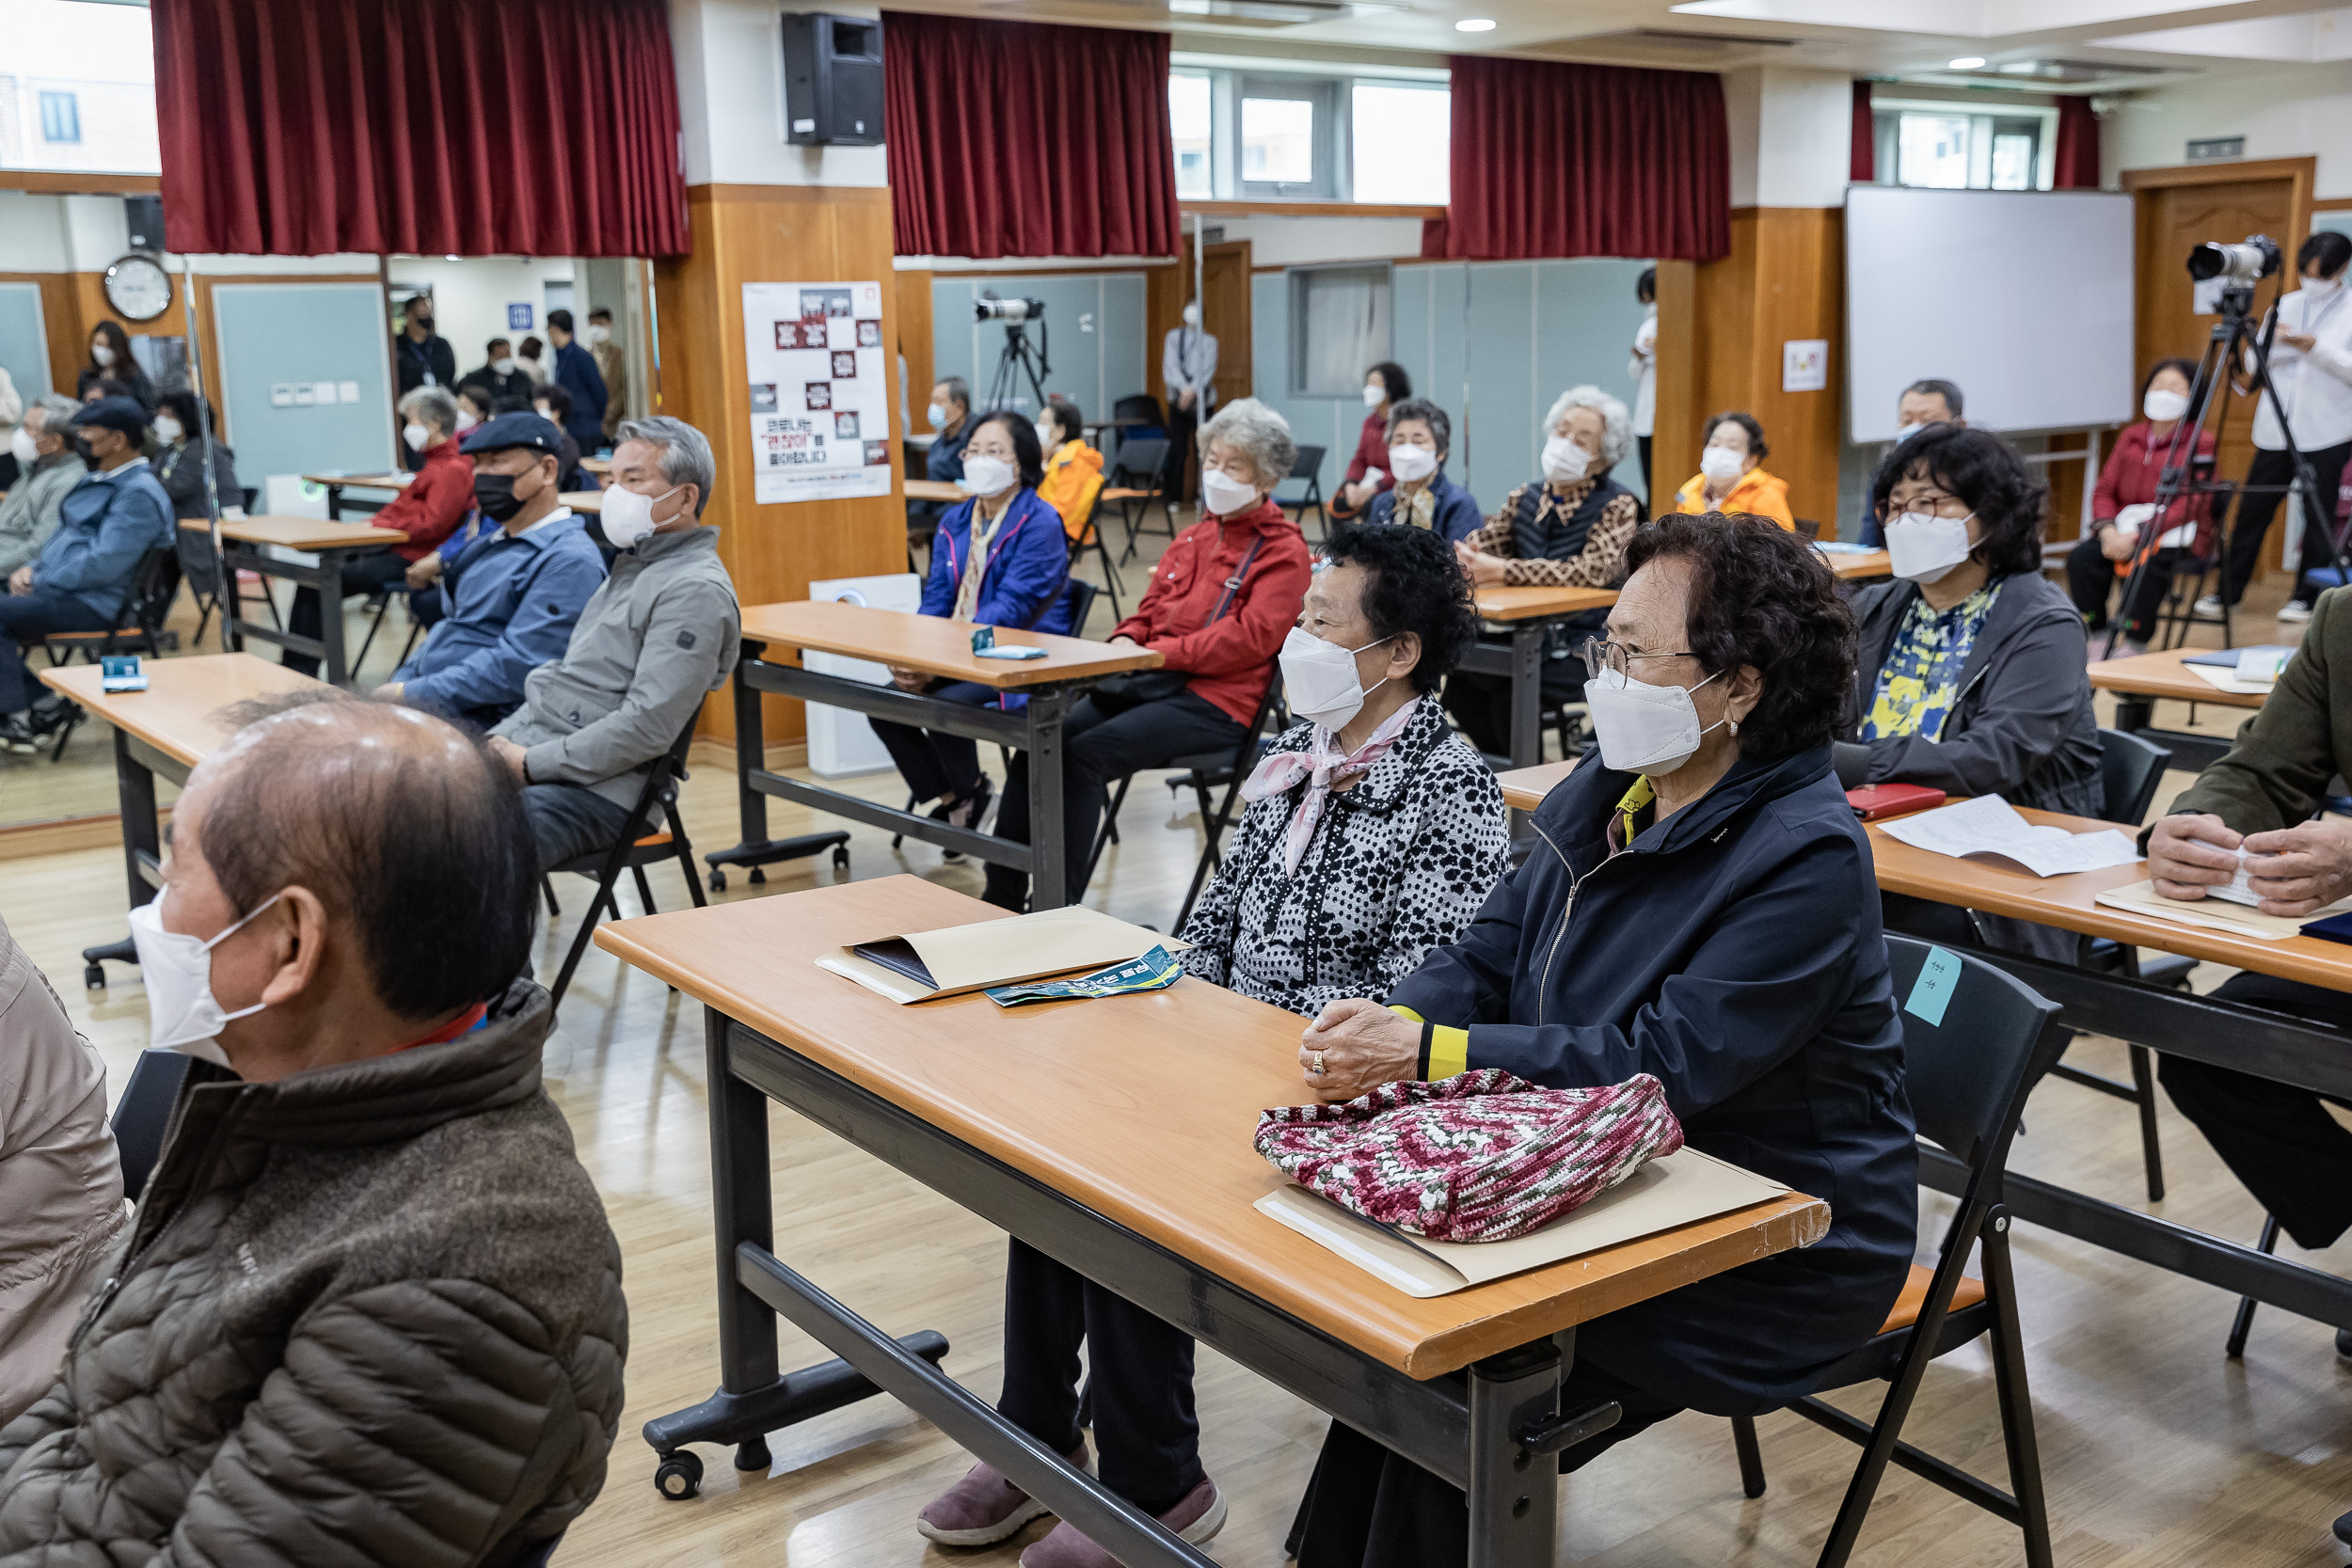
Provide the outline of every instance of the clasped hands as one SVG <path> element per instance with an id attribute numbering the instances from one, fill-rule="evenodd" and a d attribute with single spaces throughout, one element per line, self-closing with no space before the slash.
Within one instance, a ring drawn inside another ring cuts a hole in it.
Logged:
<path id="1" fill-rule="evenodd" d="M 1422 1026 L 1366 998 L 1344 998 L 1328 1002 L 1303 1033 L 1298 1058 L 1307 1085 L 1327 1102 L 1352 1100 L 1386 1083 L 1413 1079 L 1419 1067 Z"/>
<path id="2" fill-rule="evenodd" d="M 2217 815 L 2170 816 L 2156 822 L 2148 844 L 2149 874 L 2159 895 L 2186 902 L 2205 897 L 2207 888 L 2228 885 L 2238 867 L 2237 849 L 2243 847 L 2249 856 L 2270 857 L 2258 866 L 2249 865 L 2249 887 L 2262 898 L 2257 907 L 2262 913 L 2286 918 L 2300 918 L 2352 893 L 2352 834 L 2333 824 L 2309 820 L 2285 829 L 2243 835 L 2226 826 Z"/>
<path id="3" fill-rule="evenodd" d="M 1456 561 L 1464 574 L 1475 587 L 1498 586 L 1503 583 L 1507 565 L 1507 559 L 1475 550 L 1465 541 L 1457 541 L 1454 546 Z"/>

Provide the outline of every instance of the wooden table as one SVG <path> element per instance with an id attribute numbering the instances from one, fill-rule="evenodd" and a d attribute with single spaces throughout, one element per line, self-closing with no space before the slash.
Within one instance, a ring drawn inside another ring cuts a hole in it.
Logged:
<path id="1" fill-rule="evenodd" d="M 345 505 L 363 515 L 371 515 L 389 503 L 389 499 L 346 503 L 342 495 L 345 489 L 363 489 L 397 493 L 414 482 L 415 473 L 403 471 L 358 474 L 304 474 L 299 477 L 306 483 L 317 484 L 326 489 L 327 516 L 330 521 L 341 521 Z"/>
<path id="2" fill-rule="evenodd" d="M 1568 617 L 1614 605 L 1617 592 L 1606 589 L 1517 586 L 1475 589 L 1474 603 L 1481 620 L 1506 625 L 1510 634 L 1507 643 L 1480 639 L 1461 660 L 1460 668 L 1481 673 L 1508 676 L 1511 684 L 1510 764 L 1522 768 L 1542 762 L 1541 688 L 1547 651 L 1553 626 Z"/>
<path id="3" fill-rule="evenodd" d="M 955 483 L 924 479 L 907 478 L 903 483 L 903 492 L 906 499 L 953 503 L 966 499 L 966 493 Z"/>
<path id="4" fill-rule="evenodd" d="M 585 516 L 593 516 L 600 515 L 604 492 L 600 491 L 560 492 L 558 499 L 560 503 L 570 508 L 574 513 Z"/>
<path id="5" fill-rule="evenodd" d="M 1411 1299 L 1250 1208 L 1284 1181 L 1250 1144 L 1259 1111 L 1306 1098 L 1295 1059 L 1301 1019 L 1189 976 L 1158 993 L 1004 1010 L 977 994 L 903 1007 L 814 966 L 813 958 L 849 940 L 1004 917 L 1003 911 L 911 876 L 605 924 L 597 943 L 705 1004 L 723 1386 L 706 1403 L 646 1423 L 673 1497 L 701 1472 L 686 1443 L 739 1443 L 738 1467 L 768 1465 L 762 1433 L 886 1390 L 1136 1568 L 1210 1563 L 937 1370 L 937 1336 L 896 1339 L 834 1301 L 774 1255 L 767 1100 L 774 1099 L 1470 1492 L 1471 1564 L 1486 1568 L 1554 1562 L 1558 1467 L 1519 1451 L 1531 1426 L 1554 1416 L 1576 1324 L 1822 1236 L 1827 1207 L 1799 1194 L 1444 1297 Z M 842 1360 L 779 1377 L 774 1317 L 782 1313 Z M 1114 1080 L 1100 1072 L 1107 1048 L 1123 1063 Z M 1594 1432 L 1614 1421 L 1608 1405 L 1589 1413 Z"/>
<path id="6" fill-rule="evenodd" d="M 101 689 L 103 670 L 98 664 L 76 664 L 36 671 L 42 683 L 112 725 L 129 906 L 148 903 L 160 884 L 161 828 L 156 803 L 155 777 L 183 785 L 190 770 L 231 733 L 219 715 L 230 705 L 320 684 L 312 678 L 246 653 L 143 659 L 149 688 L 145 691 L 107 693 Z M 135 963 L 135 949 L 128 941 L 84 951 L 86 985 L 94 990 L 105 987 L 103 959 Z"/>
<path id="7" fill-rule="evenodd" d="M 602 479 L 610 475 L 612 466 L 612 460 L 607 457 L 584 456 L 580 460 L 578 467 L 582 470 Z"/>
<path id="8" fill-rule="evenodd" d="M 1516 811 L 1534 813 L 1552 788 L 1566 778 L 1576 766 L 1578 758 L 1508 770 L 1497 776 L 1507 806 Z"/>
<path id="9" fill-rule="evenodd" d="M 2264 706 L 2265 694 L 2225 692 L 2185 667 L 2187 657 L 2211 650 L 2182 648 L 2095 662 L 2088 666 L 2087 676 L 2092 688 L 2117 692 L 2116 727 L 2170 749 L 2173 766 L 2199 772 L 2228 751 L 2230 741 L 2194 733 L 2156 730 L 2152 726 L 2153 702 L 2163 699 L 2251 710 Z"/>
<path id="10" fill-rule="evenodd" d="M 1062 836 L 1062 728 L 1069 707 L 1095 682 L 1114 674 L 1159 667 L 1162 657 L 1154 651 L 1034 632 L 998 629 L 997 642 L 1045 647 L 1049 657 L 1025 662 L 979 658 L 971 652 L 972 624 L 831 601 L 802 600 L 747 608 L 743 612 L 743 650 L 733 675 L 742 841 L 733 848 L 707 854 L 713 891 L 723 888 L 725 865 L 749 866 L 753 881 L 765 880 L 758 866 L 818 852 L 847 839 L 838 832 L 773 840 L 768 836 L 765 798 L 774 796 L 1030 873 L 1032 908 L 1041 910 L 1068 903 Z M 1031 843 L 1025 845 L 772 772 L 766 768 L 761 692 L 774 692 L 1028 752 Z M 811 671 L 766 656 L 770 646 L 814 649 L 1027 695 L 1019 713 L 979 708 Z"/>
<path id="11" fill-rule="evenodd" d="M 2352 990 L 2352 947 L 2305 937 L 2271 942 L 2194 927 L 2095 904 L 2097 893 L 2146 879 L 2144 863 L 2042 879 L 2021 870 L 1947 857 L 1903 844 L 1873 822 L 1867 826 L 1881 890 L 2041 924 L 2338 990 Z M 2064 1008 L 2059 1021 L 2074 1028 L 2352 1100 L 2352 1055 L 2342 1034 L 2290 1018 L 2074 965 L 1970 946 L 1971 955 L 2008 971 Z M 2352 1281 L 2131 1209 L 2020 1175 L 2013 1167 L 2005 1179 L 2004 1200 L 2017 1216 L 2155 1265 L 2342 1328 L 2352 1328 Z M 1923 1142 L 1921 1182 L 1956 1195 L 1967 1180 L 1965 1166 Z M 2024 809 L 2026 819 L 2079 832 L 2110 827 L 2136 836 L 2137 828 Z"/>
<path id="12" fill-rule="evenodd" d="M 225 635 L 237 649 L 248 636 L 320 658 L 328 682 L 340 686 L 350 684 L 344 643 L 342 570 L 346 556 L 383 550 L 405 541 L 405 531 L 297 516 L 260 515 L 220 522 L 225 560 L 221 578 Z M 286 578 L 318 593 L 321 605 L 321 636 L 315 639 L 242 619 L 237 573 L 242 570 Z M 268 546 L 316 555 L 315 564 L 286 561 L 263 552 Z M 183 530 L 208 535 L 210 525 L 204 518 L 183 519 Z"/>
<path id="13" fill-rule="evenodd" d="M 1861 580 L 1891 577 L 1891 557 L 1884 548 L 1862 552 L 1822 550 L 1821 555 L 1840 580 Z"/>

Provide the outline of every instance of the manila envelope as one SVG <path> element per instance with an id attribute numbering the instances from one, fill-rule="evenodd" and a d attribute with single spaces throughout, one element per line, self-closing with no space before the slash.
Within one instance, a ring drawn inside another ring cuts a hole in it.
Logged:
<path id="1" fill-rule="evenodd" d="M 1253 1207 L 1414 1298 L 1442 1295 L 1768 1201 L 1790 1191 L 1782 1184 L 1688 1148 L 1649 1162 L 1613 1188 L 1536 1230 L 1506 1241 L 1444 1243 L 1362 1218 L 1294 1181 L 1260 1198 Z"/>
<path id="2" fill-rule="evenodd" d="M 926 932 L 883 934 L 843 946 L 815 960 L 818 965 L 904 1005 L 1125 962 L 1158 945 L 1176 955 L 1191 945 L 1083 906 L 1067 906 L 1009 918 L 987 920 Z M 877 961 L 876 953 L 893 962 Z"/>

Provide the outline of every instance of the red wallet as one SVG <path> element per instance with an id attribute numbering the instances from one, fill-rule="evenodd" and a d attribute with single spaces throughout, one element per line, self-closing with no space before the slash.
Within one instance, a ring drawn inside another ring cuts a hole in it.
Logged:
<path id="1" fill-rule="evenodd" d="M 1848 790 L 1845 795 L 1859 819 L 1868 821 L 1908 814 L 1942 805 L 1947 798 L 1945 791 L 1929 787 L 1904 784 L 1887 784 Z"/>

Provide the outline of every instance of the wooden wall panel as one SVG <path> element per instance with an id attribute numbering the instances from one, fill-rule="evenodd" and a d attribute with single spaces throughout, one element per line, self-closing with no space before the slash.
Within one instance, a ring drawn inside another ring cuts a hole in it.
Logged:
<path id="1" fill-rule="evenodd" d="M 932 271 L 900 271 L 895 274 L 895 303 L 898 314 L 898 342 L 907 365 L 908 407 L 917 415 L 926 406 L 928 391 L 934 382 L 933 357 L 934 331 L 932 293 Z"/>
<path id="2" fill-rule="evenodd" d="M 689 188 L 691 252 L 657 262 L 658 329 L 661 336 L 666 409 L 702 431 L 713 446 L 719 475 L 707 516 L 722 529 L 721 552 L 744 605 L 802 598 L 812 579 L 892 572 L 906 568 L 901 453 L 895 386 L 889 403 L 892 492 L 888 496 L 760 505 L 754 502 L 748 373 L 740 291 L 745 282 L 892 279 L 892 231 L 887 190 L 876 187 L 701 185 Z M 771 697 L 766 721 L 770 743 L 790 741 L 805 733 L 799 703 Z M 732 738 L 731 699 L 723 691 L 705 706 L 701 734 Z M 882 341 L 898 341 L 897 290 L 884 286 Z"/>
<path id="3" fill-rule="evenodd" d="M 1653 449 L 1653 485 L 1659 495 L 1669 494 L 1679 479 L 1695 471 L 1698 453 L 1697 422 L 1701 416 L 1697 265 L 1689 261 L 1660 261 L 1656 285 L 1659 328 L 1656 343 L 1657 362 Z M 1658 496 L 1652 496 L 1651 511 L 1658 511 Z"/>

